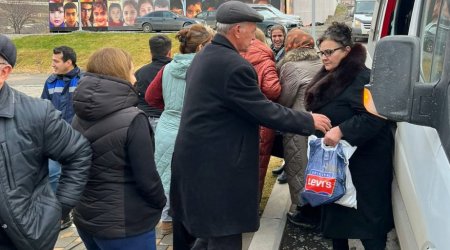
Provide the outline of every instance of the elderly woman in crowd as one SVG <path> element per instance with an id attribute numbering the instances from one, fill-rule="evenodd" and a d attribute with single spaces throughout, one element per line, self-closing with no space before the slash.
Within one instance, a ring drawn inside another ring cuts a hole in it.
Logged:
<path id="1" fill-rule="evenodd" d="M 285 56 L 278 64 L 282 89 L 279 101 L 281 105 L 300 111 L 305 111 L 304 100 L 305 91 L 312 79 L 318 72 L 322 66 L 320 59 L 314 48 L 314 40 L 309 34 L 297 28 L 290 30 L 286 37 L 284 47 L 286 52 Z M 320 208 L 313 208 L 309 205 L 305 205 L 300 197 L 300 193 L 304 187 L 304 182 L 307 159 L 307 137 L 286 132 L 283 136 L 283 142 L 285 166 L 284 170 L 286 174 L 290 192 L 292 204 L 296 205 L 295 212 L 288 213 L 287 220 L 294 224 L 305 226 L 317 226 L 320 218 Z"/>

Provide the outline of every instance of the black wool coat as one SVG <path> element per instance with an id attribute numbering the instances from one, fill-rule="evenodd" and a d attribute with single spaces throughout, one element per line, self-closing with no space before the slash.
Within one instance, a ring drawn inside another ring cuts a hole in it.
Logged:
<path id="1" fill-rule="evenodd" d="M 209 238 L 255 231 L 259 228 L 258 203 L 258 165 L 259 125 L 284 131 L 306 135 L 314 133 L 314 124 L 310 114 L 289 109 L 268 100 L 259 89 L 255 70 L 238 52 L 224 36 L 217 34 L 210 45 L 197 54 L 187 72 L 185 97 L 180 126 L 172 159 L 171 204 L 174 219 L 181 221 L 190 233 L 196 237 Z"/>
<path id="2" fill-rule="evenodd" d="M 370 71 L 364 66 L 366 51 L 360 44 L 356 44 L 347 57 L 343 59 L 337 69 L 332 72 L 327 72 L 324 68 L 316 75 L 306 93 L 306 108 L 312 112 L 324 114 L 330 118 L 333 127 L 338 125 L 343 134 L 343 139 L 358 148 L 349 160 L 349 167 L 357 193 L 357 209 L 350 208 L 335 204 L 324 205 L 322 211 L 322 229 L 325 237 L 336 238 L 372 239 L 384 236 L 393 226 L 391 195 L 391 187 L 393 171 L 392 159 L 393 155 L 393 136 L 389 122 L 366 111 L 363 104 L 363 93 L 364 85 L 369 83 Z M 318 137 L 323 137 L 323 133 L 317 133 Z"/>

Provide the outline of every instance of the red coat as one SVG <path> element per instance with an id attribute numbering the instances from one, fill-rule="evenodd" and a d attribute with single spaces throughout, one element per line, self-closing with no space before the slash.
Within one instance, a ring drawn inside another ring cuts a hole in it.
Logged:
<path id="1" fill-rule="evenodd" d="M 276 101 L 280 95 L 281 91 L 281 86 L 275 64 L 273 52 L 267 45 L 258 40 L 254 40 L 253 44 L 251 45 L 246 53 L 240 53 L 244 58 L 252 64 L 256 71 L 258 76 L 258 84 L 263 94 L 271 101 Z M 261 126 L 260 129 L 259 162 L 259 185 L 260 195 L 264 185 L 264 181 L 275 137 L 275 131 Z"/>

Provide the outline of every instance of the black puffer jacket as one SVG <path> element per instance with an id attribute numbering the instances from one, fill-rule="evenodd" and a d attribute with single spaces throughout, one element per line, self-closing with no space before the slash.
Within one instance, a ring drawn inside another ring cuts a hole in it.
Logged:
<path id="1" fill-rule="evenodd" d="M 61 113 L 55 109 L 49 101 L 29 97 L 11 88 L 6 83 L 0 90 L 0 221 L 2 229 L 0 229 L 0 244 L 3 250 L 5 242 L 11 240 L 16 249 L 39 250 L 53 249 L 59 232 L 61 215 L 61 206 L 65 210 L 75 206 L 83 190 L 87 180 L 91 157 L 91 151 L 88 141 L 61 118 Z M 63 163 L 61 176 L 56 198 L 48 183 L 48 157 Z"/>
<path id="2" fill-rule="evenodd" d="M 79 85 L 74 93 L 74 107 L 76 115 L 72 123 L 73 127 L 86 136 L 91 143 L 93 151 L 92 166 L 89 179 L 82 197 L 74 211 L 74 223 L 81 229 L 100 238 L 113 239 L 134 236 L 152 230 L 158 222 L 166 200 L 161 182 L 154 163 L 153 150 L 150 133 L 151 129 L 144 113 L 135 107 L 138 99 L 135 89 L 127 82 L 118 78 L 87 73 L 81 79 Z"/>

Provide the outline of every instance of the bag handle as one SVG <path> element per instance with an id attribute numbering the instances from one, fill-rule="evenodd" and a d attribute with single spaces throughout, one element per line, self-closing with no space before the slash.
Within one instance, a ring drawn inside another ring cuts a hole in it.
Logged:
<path id="1" fill-rule="evenodd" d="M 326 150 L 327 151 L 335 151 L 337 148 L 339 144 L 339 143 L 334 146 L 329 146 L 324 144 L 324 138 L 320 138 L 321 145 L 322 149 Z"/>

